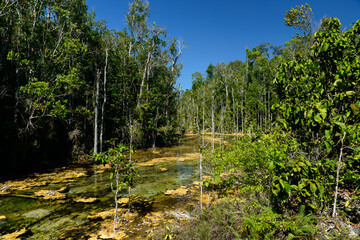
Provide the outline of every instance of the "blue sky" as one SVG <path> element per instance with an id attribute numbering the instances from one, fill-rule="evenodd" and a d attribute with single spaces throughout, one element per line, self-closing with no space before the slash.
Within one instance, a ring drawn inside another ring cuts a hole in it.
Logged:
<path id="1" fill-rule="evenodd" d="M 319 22 L 323 16 L 338 17 L 342 23 L 344 29 L 350 28 L 353 23 L 360 18 L 360 0 L 297 1 L 293 0 L 256 0 L 252 1 L 234 0 L 150 0 L 150 21 L 155 22 L 162 27 L 166 27 L 169 36 L 177 38 L 183 38 L 188 44 L 181 57 L 180 61 L 183 65 L 182 74 L 179 79 L 183 89 L 190 89 L 192 80 L 191 75 L 196 71 L 204 73 L 210 63 L 216 64 L 222 62 L 226 62 L 245 59 L 245 48 L 252 48 L 266 42 L 276 45 L 282 45 L 296 34 L 296 30 L 285 26 L 283 19 L 286 11 L 294 6 L 309 3 L 314 13 L 314 22 Z M 89 11 L 95 10 L 97 20 L 105 19 L 108 24 L 108 28 L 120 30 L 126 27 L 124 15 L 128 8 L 129 0 L 86 0 Z"/>

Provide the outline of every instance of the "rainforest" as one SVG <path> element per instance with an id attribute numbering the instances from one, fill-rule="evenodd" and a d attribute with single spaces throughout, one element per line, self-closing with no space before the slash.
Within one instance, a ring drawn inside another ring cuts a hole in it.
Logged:
<path id="1" fill-rule="evenodd" d="M 295 5 L 278 17 L 290 29 L 299 32 L 280 45 L 268 43 L 265 37 L 260 45 L 244 49 L 245 59 L 215 63 L 207 62 L 205 72 L 200 69 L 191 75 L 191 87 L 183 89 L 179 81 L 183 68 L 182 56 L 191 50 L 191 42 L 181 38 L 173 38 L 166 28 L 151 21 L 151 1 L 131 0 L 123 17 L 124 30 L 110 29 L 105 20 L 99 20 L 84 0 L 0 0 L 0 239 L 360 239 L 360 19 L 344 29 L 339 18 L 324 16 L 317 25 L 313 23 L 313 10 L 309 4 Z"/>

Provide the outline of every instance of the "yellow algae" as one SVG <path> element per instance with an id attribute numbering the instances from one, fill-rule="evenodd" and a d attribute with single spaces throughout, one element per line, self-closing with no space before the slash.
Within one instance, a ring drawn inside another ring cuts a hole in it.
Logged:
<path id="1" fill-rule="evenodd" d="M 167 168 L 160 168 L 160 171 L 164 172 L 168 170 Z"/>
<path id="2" fill-rule="evenodd" d="M 208 206 L 212 201 L 213 203 L 214 198 L 215 197 L 211 196 L 211 194 L 203 194 L 202 199 L 203 204 L 207 204 Z"/>
<path id="3" fill-rule="evenodd" d="M 113 209 L 109 210 L 100 212 L 94 212 L 93 214 L 88 216 L 89 219 L 93 219 L 100 218 L 104 219 L 108 218 L 112 218 L 114 217 L 115 209 Z M 121 213 L 126 211 L 126 209 L 122 208 L 118 208 L 118 213 L 121 214 Z"/>
<path id="4" fill-rule="evenodd" d="M 0 216 L 0 220 L 5 219 L 6 219 L 6 216 Z"/>
<path id="5" fill-rule="evenodd" d="M 40 190 L 40 191 L 33 193 L 36 195 L 34 196 L 39 196 L 44 198 L 45 199 L 52 199 L 50 200 L 62 199 L 66 198 L 66 195 L 58 192 L 57 191 L 49 190 Z"/>
<path id="6" fill-rule="evenodd" d="M 145 162 L 140 162 L 136 164 L 139 166 L 153 166 L 157 164 L 166 162 L 175 161 L 184 161 L 197 159 L 201 156 L 200 155 L 199 153 L 186 153 L 181 156 L 177 157 L 170 157 L 154 158 L 150 160 Z"/>
<path id="7" fill-rule="evenodd" d="M 99 165 L 95 165 L 94 167 L 94 171 L 96 174 L 103 173 L 108 170 L 110 170 L 110 165 L 106 164 L 107 165 L 102 165 L 103 164 Z"/>
<path id="8" fill-rule="evenodd" d="M 129 198 L 127 197 L 125 198 L 120 198 L 116 201 L 120 204 L 128 204 L 129 202 Z"/>
<path id="9" fill-rule="evenodd" d="M 63 183 L 76 181 L 77 178 L 83 177 L 87 176 L 85 168 L 75 168 L 73 169 L 56 169 L 51 173 L 34 173 L 32 177 L 29 177 L 23 180 L 6 181 L 0 189 L 0 193 L 0 194 L 4 194 L 13 191 L 24 191 L 33 189 L 35 187 L 45 186 L 49 183 Z M 7 191 L 1 191 L 3 189 Z M 12 186 L 9 188 L 7 187 Z"/>
<path id="10" fill-rule="evenodd" d="M 76 202 L 87 203 L 92 203 L 98 200 L 96 199 L 98 198 L 78 198 L 73 200 Z"/>
<path id="11" fill-rule="evenodd" d="M 17 231 L 10 234 L 2 235 L 1 238 L 3 240 L 21 239 L 18 237 L 26 232 L 26 229 L 24 228 L 22 229 Z"/>
<path id="12" fill-rule="evenodd" d="M 193 181 L 193 183 L 191 184 L 196 185 L 200 185 L 201 182 L 199 181 Z"/>
<path id="13" fill-rule="evenodd" d="M 56 191 L 60 192 L 63 192 L 67 190 L 67 187 L 63 187 L 58 190 Z"/>
<path id="14" fill-rule="evenodd" d="M 160 151 L 153 149 L 150 151 L 154 154 L 160 154 Z"/>
<path id="15" fill-rule="evenodd" d="M 127 211 L 125 214 L 121 215 L 121 217 L 131 223 L 132 222 L 133 222 L 138 215 L 138 213 L 134 212 L 135 213 L 129 212 Z"/>
<path id="16" fill-rule="evenodd" d="M 182 195 L 186 195 L 186 194 L 188 190 L 186 187 L 183 186 L 175 190 L 167 190 L 165 193 L 165 195 L 178 195 L 178 196 Z"/>
<path id="17" fill-rule="evenodd" d="M 127 236 L 124 230 L 125 229 L 120 229 L 117 231 L 115 233 L 113 228 L 114 226 L 112 221 L 105 221 L 101 224 L 102 226 L 102 228 L 98 231 L 95 233 L 90 235 L 90 239 L 123 239 Z"/>

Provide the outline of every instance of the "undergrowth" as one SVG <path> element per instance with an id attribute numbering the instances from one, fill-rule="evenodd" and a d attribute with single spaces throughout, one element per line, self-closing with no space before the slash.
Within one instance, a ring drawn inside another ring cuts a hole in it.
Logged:
<path id="1" fill-rule="evenodd" d="M 186 220 L 178 220 L 175 224 L 164 229 L 161 238 L 170 239 L 356 239 L 360 236 L 356 209 L 360 206 L 356 203 L 360 193 L 357 189 L 346 183 L 348 176 L 345 174 L 341 176 L 342 187 L 340 191 L 339 213 L 338 218 L 331 218 L 330 213 L 333 200 L 334 179 L 330 173 L 334 168 L 334 164 L 328 160 L 316 161 L 308 158 L 301 150 L 301 146 L 294 140 L 285 135 L 244 136 L 238 141 L 233 143 L 233 147 L 223 150 L 217 150 L 213 153 L 208 153 L 204 161 L 205 174 L 212 176 L 204 180 L 204 186 L 226 193 L 230 188 L 234 194 L 226 197 L 209 207 L 202 210 L 196 209 L 191 212 L 191 218 Z"/>

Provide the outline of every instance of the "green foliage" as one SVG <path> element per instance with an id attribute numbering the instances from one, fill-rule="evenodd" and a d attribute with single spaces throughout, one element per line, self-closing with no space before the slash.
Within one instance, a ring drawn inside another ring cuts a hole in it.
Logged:
<path id="1" fill-rule="evenodd" d="M 296 28 L 302 29 L 306 34 L 312 34 L 312 29 L 311 25 L 312 15 L 313 15 L 311 7 L 307 3 L 304 5 L 294 7 L 296 8 L 292 8 L 288 11 L 286 11 L 286 18 L 284 18 L 284 20 L 287 26 L 293 26 Z"/>
<path id="2" fill-rule="evenodd" d="M 317 220 L 313 215 L 305 215 L 303 207 L 299 214 L 292 217 L 285 217 L 275 212 L 269 207 L 263 205 L 256 196 L 257 192 L 252 189 L 246 189 L 244 188 L 241 195 L 233 198 L 228 198 L 217 203 L 213 206 L 200 212 L 196 211 L 192 213 L 193 217 L 191 221 L 178 222 L 172 233 L 176 235 L 176 239 L 256 239 L 311 238 L 316 236 L 318 227 L 316 226 Z"/>
<path id="3" fill-rule="evenodd" d="M 101 162 L 103 164 L 110 164 L 111 168 L 110 180 L 113 181 L 118 177 L 119 184 L 118 188 L 122 189 L 133 185 L 133 181 L 135 176 L 136 176 L 136 172 L 134 166 L 135 162 L 133 158 L 131 162 L 126 158 L 129 156 L 130 152 L 133 153 L 133 149 L 128 149 L 125 145 L 119 144 L 114 148 L 110 148 L 106 151 L 95 155 L 95 161 Z"/>
<path id="4" fill-rule="evenodd" d="M 280 102 L 276 107 L 281 115 L 281 121 L 286 130 L 290 130 L 301 144 L 298 148 L 309 154 L 301 160 L 297 160 L 292 167 L 295 170 L 287 169 L 291 174 L 298 175 L 298 186 L 293 190 L 300 191 L 302 195 L 313 195 L 320 198 L 324 197 L 327 202 L 332 193 L 329 187 L 335 183 L 335 164 L 339 158 L 340 150 L 344 145 L 350 147 L 342 154 L 345 161 L 341 168 L 340 184 L 344 187 L 355 190 L 354 185 L 348 180 L 360 177 L 359 170 L 358 151 L 354 151 L 359 145 L 359 135 L 355 133 L 359 128 L 358 110 L 360 101 L 359 89 L 360 59 L 355 49 L 359 49 L 359 32 L 360 20 L 352 28 L 344 32 L 340 30 L 340 21 L 336 18 L 323 20 L 320 30 L 314 34 L 314 44 L 311 48 L 311 55 L 309 59 L 298 56 L 294 60 L 281 65 L 275 81 Z M 318 172 L 328 176 L 327 177 L 313 176 Z M 315 209 L 319 209 L 319 204 L 308 204 Z M 340 139 L 345 136 L 343 146 Z M 295 167 L 301 163 L 301 168 Z"/>
<path id="5" fill-rule="evenodd" d="M 179 131 L 176 117 L 178 92 L 175 87 L 176 81 L 180 74 L 181 64 L 177 63 L 182 51 L 181 41 L 175 39 L 169 40 L 165 30 L 156 25 L 148 22 L 150 11 L 148 2 L 140 0 L 132 1 L 126 14 L 127 28 L 120 32 L 109 29 L 104 21 L 95 21 L 95 13 L 88 13 L 85 1 L 79 0 L 66 0 L 54 1 L 30 0 L 22 3 L 14 2 L 0 6 L 0 45 L 3 46 L 0 64 L 0 80 L 2 88 L 0 99 L 2 116 L 0 122 L 4 129 L 10 127 L 1 140 L 15 147 L 1 147 L 0 151 L 11 158 L 22 159 L 25 155 L 32 158 L 23 162 L 30 162 L 38 157 L 39 153 L 47 150 L 44 144 L 38 144 L 39 148 L 32 147 L 33 138 L 46 141 L 48 132 L 61 129 L 61 133 L 57 133 L 57 141 L 65 143 L 58 148 L 64 159 L 71 158 L 72 148 L 81 147 L 81 151 L 89 152 L 94 143 L 95 127 L 102 133 L 102 142 L 112 138 L 121 136 L 121 143 L 130 143 L 130 123 L 136 122 L 136 133 L 132 143 L 138 146 L 152 146 L 156 144 L 167 144 L 175 142 Z M 71 138 L 67 137 L 74 131 L 79 133 Z M 98 113 L 97 119 L 94 112 Z"/>

